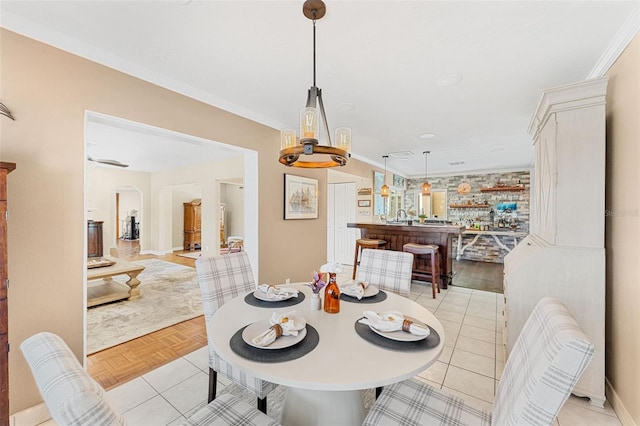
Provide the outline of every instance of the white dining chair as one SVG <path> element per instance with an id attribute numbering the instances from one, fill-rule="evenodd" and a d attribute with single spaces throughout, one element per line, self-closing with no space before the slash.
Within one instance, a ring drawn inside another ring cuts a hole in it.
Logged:
<path id="1" fill-rule="evenodd" d="M 255 290 L 256 286 L 248 256 L 246 252 L 238 252 L 225 255 L 197 259 L 195 263 L 197 272 L 208 336 L 209 360 L 209 381 L 208 402 L 216 399 L 217 374 L 219 373 L 257 395 L 257 405 L 259 410 L 266 413 L 268 393 L 276 388 L 275 384 L 260 379 L 241 369 L 230 364 L 221 358 L 213 349 L 209 332 L 209 323 L 217 310 L 227 301 Z"/>
<path id="2" fill-rule="evenodd" d="M 466 404 L 463 399 L 445 393 L 416 379 L 412 379 L 387 386 L 374 404 L 362 426 L 399 425 L 467 425 L 471 426 L 492 425 L 551 425 L 583 372 L 591 360 L 595 349 L 563 304 L 556 299 L 544 298 L 536 306 L 524 326 L 509 356 L 496 392 L 492 413 L 476 409 Z"/>
<path id="3" fill-rule="evenodd" d="M 55 423 L 60 426 L 111 426 L 126 425 L 125 420 L 109 400 L 107 393 L 84 369 L 62 338 L 50 332 L 41 332 L 26 339 L 20 346 L 44 401 Z M 182 424 L 186 426 L 211 426 L 234 425 L 277 426 L 278 423 L 233 395 L 225 394 L 197 411 Z"/>
<path id="4" fill-rule="evenodd" d="M 410 293 L 411 280 L 413 261 L 413 254 L 398 251 L 386 250 L 362 249 L 360 264 L 357 270 L 356 281 L 364 281 L 381 289 L 389 291 L 408 297 Z"/>

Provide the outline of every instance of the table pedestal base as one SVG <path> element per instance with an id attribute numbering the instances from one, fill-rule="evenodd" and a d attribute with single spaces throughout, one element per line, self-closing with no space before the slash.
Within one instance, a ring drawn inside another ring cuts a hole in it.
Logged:
<path id="1" fill-rule="evenodd" d="M 310 390 L 287 387 L 280 423 L 284 426 L 303 425 L 308 426 L 319 425 L 334 426 L 361 425 L 365 417 L 364 406 L 361 395 L 361 391 L 326 391 Z"/>

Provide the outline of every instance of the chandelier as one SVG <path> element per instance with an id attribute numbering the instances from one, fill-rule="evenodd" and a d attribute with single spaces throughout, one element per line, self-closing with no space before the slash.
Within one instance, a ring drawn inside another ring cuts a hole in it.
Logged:
<path id="1" fill-rule="evenodd" d="M 431 151 L 424 151 L 423 154 L 425 154 L 425 181 L 422 185 L 421 190 L 422 195 L 430 195 L 431 191 L 431 185 L 427 180 L 427 167 L 428 155 Z"/>
<path id="2" fill-rule="evenodd" d="M 389 186 L 386 183 L 386 163 L 388 156 L 389 155 L 383 155 L 384 161 L 384 183 L 381 188 L 381 193 L 380 195 L 385 198 L 389 196 L 390 190 Z"/>
<path id="3" fill-rule="evenodd" d="M 351 128 L 342 127 L 335 129 L 335 140 L 336 146 L 332 146 L 331 139 L 322 98 L 322 91 L 316 85 L 316 20 L 322 18 L 326 12 L 326 6 L 322 0 L 306 0 L 303 5 L 303 15 L 313 21 L 313 85 L 308 91 L 306 106 L 300 113 L 300 139 L 298 140 L 294 129 L 281 129 L 281 149 L 279 155 L 279 161 L 286 166 L 308 168 L 326 168 L 340 166 L 344 166 L 350 156 L 351 134 Z M 328 145 L 320 145 L 318 140 L 320 116 L 321 116 Z"/>

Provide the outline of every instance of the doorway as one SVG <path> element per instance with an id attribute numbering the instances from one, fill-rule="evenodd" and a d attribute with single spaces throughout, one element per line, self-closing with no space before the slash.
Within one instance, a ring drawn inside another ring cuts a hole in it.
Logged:
<path id="1" fill-rule="evenodd" d="M 182 222 L 182 215 L 172 214 L 173 203 L 169 202 L 174 195 L 172 187 L 197 186 L 202 199 L 202 222 L 206 225 L 203 229 L 203 256 L 218 254 L 219 238 L 218 227 L 219 181 L 236 179 L 243 184 L 243 227 L 244 249 L 250 257 L 256 281 L 258 276 L 258 182 L 257 152 L 250 150 L 93 112 L 86 112 L 85 117 L 85 153 L 87 157 L 113 160 L 110 165 L 87 160 L 85 171 L 85 219 L 105 220 L 105 247 L 107 254 L 112 243 L 124 235 L 137 239 L 146 254 L 151 256 L 164 254 L 173 251 L 173 237 L 176 226 L 182 232 L 182 223 L 175 225 L 176 221 Z M 130 219 L 136 209 L 135 230 L 128 230 L 123 220 Z M 126 203 L 125 199 L 133 190 L 139 193 L 137 204 Z M 85 299 L 84 310 L 85 336 L 85 356 L 87 352 L 87 312 Z M 83 283 L 87 282 L 87 270 L 85 262 Z M 142 300 L 145 296 L 143 283 L 140 287 Z"/>
<path id="2" fill-rule="evenodd" d="M 135 187 L 124 186 L 115 188 L 115 216 L 114 220 L 115 232 L 115 240 L 110 242 L 110 255 L 117 257 L 131 257 L 140 253 L 141 247 L 139 242 L 143 224 L 140 222 L 142 205 L 142 193 Z M 111 250 L 111 246 L 115 248 L 115 252 Z"/>
<path id="3" fill-rule="evenodd" d="M 237 245 L 240 249 L 243 244 L 245 231 L 244 230 L 244 185 L 240 183 L 220 182 L 220 248 L 235 248 L 229 245 Z"/>
<path id="4" fill-rule="evenodd" d="M 354 223 L 356 220 L 356 185 L 353 181 L 346 183 L 328 183 L 327 201 L 327 257 L 328 261 L 349 265 L 353 264 L 353 252 L 355 245 L 357 229 L 351 228 L 347 228 L 347 223 Z"/>

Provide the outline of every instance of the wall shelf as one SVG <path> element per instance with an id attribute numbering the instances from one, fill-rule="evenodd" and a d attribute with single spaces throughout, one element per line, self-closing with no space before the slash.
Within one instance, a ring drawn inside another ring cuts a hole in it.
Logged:
<path id="1" fill-rule="evenodd" d="M 498 187 L 486 188 L 481 188 L 480 191 L 483 192 L 502 192 L 509 191 L 513 192 L 518 191 L 522 191 L 525 189 L 524 186 L 502 186 Z"/>
<path id="2" fill-rule="evenodd" d="M 452 208 L 489 208 L 492 207 L 488 204 L 451 204 L 447 207 Z"/>

